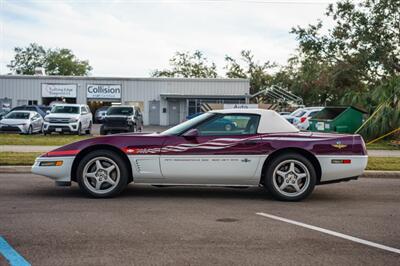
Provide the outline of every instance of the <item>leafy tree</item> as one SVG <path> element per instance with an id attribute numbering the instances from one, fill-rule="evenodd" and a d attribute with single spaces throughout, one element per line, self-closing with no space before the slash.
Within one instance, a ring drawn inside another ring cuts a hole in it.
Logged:
<path id="1" fill-rule="evenodd" d="M 325 63 L 332 64 L 344 62 L 351 62 L 355 68 L 366 82 L 373 82 L 385 77 L 400 73 L 400 1 L 396 0 L 365 0 L 357 5 L 347 0 L 329 5 L 326 15 L 332 18 L 335 24 L 333 28 L 328 30 L 328 34 L 322 34 L 323 26 L 321 22 L 316 25 L 311 25 L 307 28 L 298 27 L 291 30 L 296 34 L 299 41 L 300 49 L 309 56 L 320 57 Z"/>
<path id="2" fill-rule="evenodd" d="M 332 18 L 334 23 L 333 28 L 326 30 L 320 20 L 316 25 L 310 25 L 306 28 L 298 27 L 291 30 L 296 35 L 299 45 L 298 65 L 287 74 L 284 68 L 282 77 L 290 77 L 289 81 L 292 85 L 307 91 L 308 81 L 324 80 L 322 88 L 316 84 L 312 84 L 312 90 L 319 95 L 324 95 L 324 90 L 332 94 L 329 98 L 331 102 L 360 105 L 372 113 L 377 108 L 382 105 L 380 111 L 371 123 L 361 131 L 366 138 L 374 138 L 400 126 L 399 112 L 400 108 L 398 101 L 390 101 L 388 97 L 393 100 L 400 98 L 399 83 L 400 67 L 400 0 L 365 0 L 359 4 L 355 4 L 348 0 L 344 0 L 328 6 L 326 15 Z M 314 69 L 317 76 L 311 75 L 311 79 L 307 78 L 310 73 L 307 69 L 311 64 L 311 69 L 319 65 L 323 71 L 319 72 Z M 324 101 L 322 96 L 319 101 Z"/>
<path id="3" fill-rule="evenodd" d="M 75 55 L 73 54 L 71 50 L 63 48 L 61 49 L 49 50 L 46 57 L 46 72 L 50 75 L 60 75 L 81 76 L 88 75 L 92 68 L 87 60 L 81 60 L 77 59 Z"/>
<path id="4" fill-rule="evenodd" d="M 19 47 L 14 48 L 15 55 L 13 60 L 7 66 L 13 71 L 19 74 L 32 75 L 35 73 L 34 71 L 36 67 L 43 67 L 46 62 L 46 50 L 41 46 L 35 43 L 31 43 L 28 47 L 23 48 Z"/>
<path id="5" fill-rule="evenodd" d="M 166 69 L 162 70 L 155 70 L 151 75 L 154 77 L 173 77 L 196 78 L 216 78 L 217 76 L 216 66 L 214 62 L 208 63 L 207 57 L 206 59 L 201 52 L 197 50 L 192 55 L 188 52 L 177 52 L 169 61 L 172 69 L 170 70 Z"/>
<path id="6" fill-rule="evenodd" d="M 8 66 L 11 70 L 19 74 L 34 75 L 36 67 L 43 67 L 48 75 L 66 75 L 79 76 L 88 75 L 92 68 L 87 60 L 78 60 L 71 50 L 63 48 L 64 49 L 47 49 L 35 43 L 33 43 L 24 48 L 18 47 L 14 48 L 15 56 Z"/>
<path id="7" fill-rule="evenodd" d="M 261 63 L 257 62 L 254 57 L 250 50 L 241 50 L 241 58 L 242 64 L 237 60 L 230 56 L 225 57 L 226 64 L 225 69 L 227 70 L 226 75 L 229 78 L 246 78 L 250 80 L 250 93 L 253 94 L 257 92 L 266 86 L 271 85 L 272 77 L 267 71 L 275 67 L 275 64 L 268 61 Z M 244 66 L 241 65 L 244 64 Z"/>

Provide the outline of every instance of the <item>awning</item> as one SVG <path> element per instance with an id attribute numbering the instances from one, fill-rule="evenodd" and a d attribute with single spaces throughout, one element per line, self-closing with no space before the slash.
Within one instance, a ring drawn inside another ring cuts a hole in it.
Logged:
<path id="1" fill-rule="evenodd" d="M 163 99 L 211 99 L 209 98 L 218 99 L 244 99 L 249 98 L 252 96 L 247 94 L 245 95 L 197 95 L 181 94 L 165 93 L 161 93 L 160 96 Z"/>

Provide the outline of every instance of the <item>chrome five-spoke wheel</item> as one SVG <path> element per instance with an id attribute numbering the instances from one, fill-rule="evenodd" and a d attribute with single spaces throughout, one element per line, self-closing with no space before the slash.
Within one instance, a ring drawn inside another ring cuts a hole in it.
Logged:
<path id="1" fill-rule="evenodd" d="M 307 188 L 310 182 L 310 174 L 307 168 L 304 164 L 299 161 L 295 160 L 286 160 L 278 164 L 274 171 L 273 176 L 273 183 L 275 187 L 278 191 L 284 195 L 292 197 L 293 196 L 297 196 L 303 193 Z"/>
<path id="2" fill-rule="evenodd" d="M 96 157 L 89 161 L 85 166 L 83 173 L 83 179 L 87 188 L 93 192 L 98 193 L 107 193 L 113 190 L 118 183 L 120 178 L 120 171 L 118 166 L 112 159 L 105 157 Z"/>
<path id="3" fill-rule="evenodd" d="M 91 196 L 101 198 L 114 196 L 118 194 L 125 188 L 128 183 L 129 178 L 129 174 L 125 160 L 122 155 L 110 150 L 99 150 L 86 154 L 80 161 L 77 170 L 77 180 L 82 191 Z"/>
<path id="4" fill-rule="evenodd" d="M 314 165 L 310 161 L 309 159 L 302 155 L 297 153 L 288 153 L 275 156 L 268 163 L 263 182 L 263 184 L 272 195 L 276 199 L 287 201 L 297 201 L 306 198 L 313 190 L 316 183 L 317 177 Z"/>

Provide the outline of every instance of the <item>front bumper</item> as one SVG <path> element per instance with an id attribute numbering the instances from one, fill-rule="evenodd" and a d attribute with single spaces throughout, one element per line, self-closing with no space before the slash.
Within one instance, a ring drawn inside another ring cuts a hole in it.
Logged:
<path id="1" fill-rule="evenodd" d="M 336 155 L 338 156 L 332 155 L 316 155 L 317 158 L 320 164 L 321 168 L 321 183 L 326 182 L 330 182 L 343 179 L 355 177 L 362 175 L 367 165 L 368 159 L 368 155 Z M 337 163 L 333 163 L 341 160 L 350 160 L 352 163 L 345 164 Z"/>
<path id="2" fill-rule="evenodd" d="M 12 132 L 23 133 L 27 133 L 28 129 L 29 128 L 25 125 L 0 125 L 0 132 Z"/>
<path id="3" fill-rule="evenodd" d="M 46 122 L 45 121 L 43 130 L 49 133 L 54 132 L 77 132 L 79 124 L 78 122 L 76 123 L 50 123 Z"/>
<path id="4" fill-rule="evenodd" d="M 129 125 L 109 125 L 103 124 L 103 129 L 106 131 L 124 131 L 128 132 L 132 130 L 134 126 L 133 124 Z"/>
<path id="5" fill-rule="evenodd" d="M 31 169 L 32 174 L 42 175 L 48 177 L 53 180 L 57 182 L 71 182 L 71 171 L 73 163 L 75 157 L 70 156 L 68 157 L 37 157 Z M 40 162 L 54 162 L 57 161 L 61 161 L 63 162 L 61 166 L 40 166 Z"/>

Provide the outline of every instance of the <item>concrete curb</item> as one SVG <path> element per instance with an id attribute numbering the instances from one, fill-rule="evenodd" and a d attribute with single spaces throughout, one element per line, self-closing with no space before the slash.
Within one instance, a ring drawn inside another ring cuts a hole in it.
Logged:
<path id="1" fill-rule="evenodd" d="M 363 178 L 400 178 L 400 171 L 375 171 L 369 170 L 364 172 L 365 173 L 359 177 Z M 31 166 L 0 166 L 0 173 L 31 173 Z"/>
<path id="2" fill-rule="evenodd" d="M 31 166 L 0 166 L 0 173 L 31 173 Z"/>

